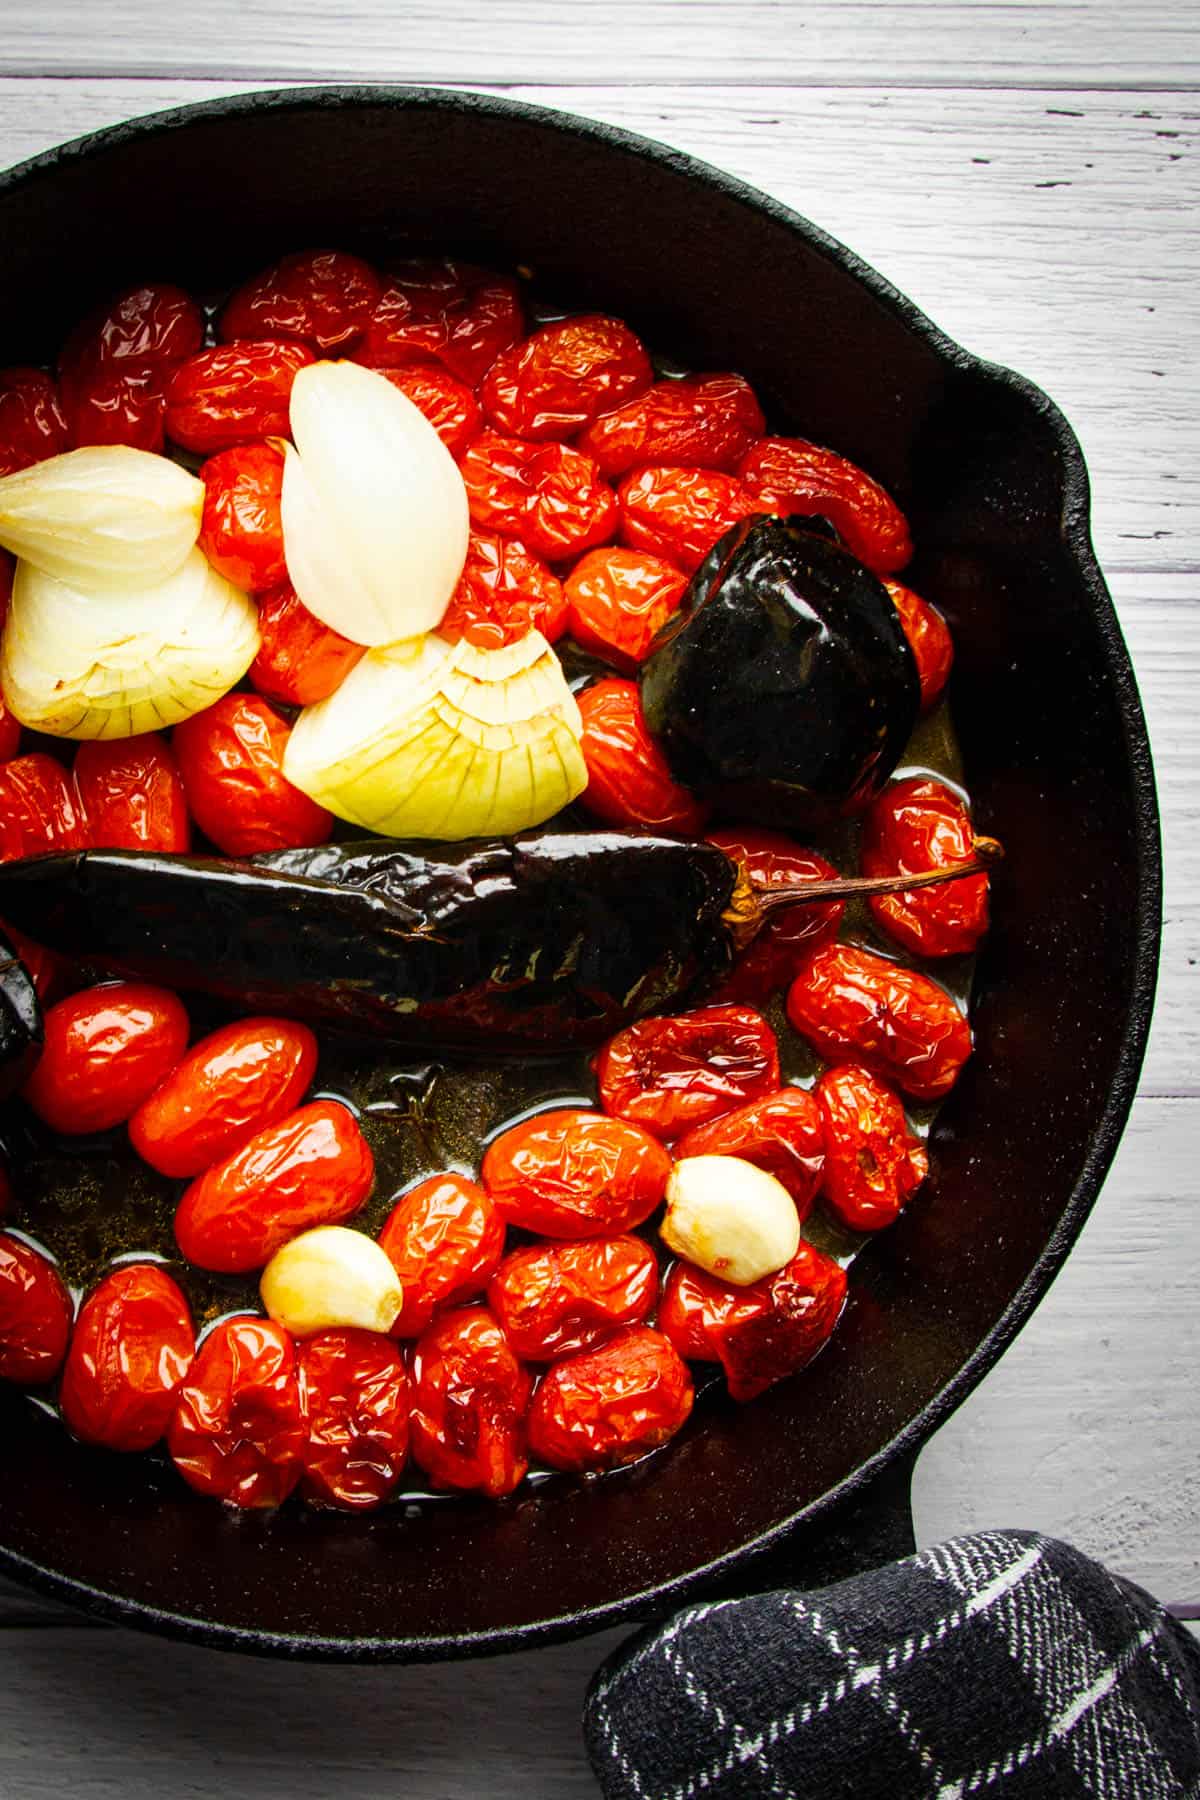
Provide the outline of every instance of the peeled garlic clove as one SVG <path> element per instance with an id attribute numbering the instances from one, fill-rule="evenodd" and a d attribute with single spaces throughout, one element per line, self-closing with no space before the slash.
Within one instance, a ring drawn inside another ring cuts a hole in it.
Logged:
<path id="1" fill-rule="evenodd" d="M 205 491 L 202 482 L 166 457 L 125 446 L 91 446 L 70 451 L 0 479 L 0 544 L 47 574 L 89 591 L 156 585 L 178 569 L 198 539 Z"/>
<path id="2" fill-rule="evenodd" d="M 403 1293 L 393 1264 L 378 1244 L 362 1233 L 340 1226 L 322 1226 L 303 1233 L 284 1245 L 269 1262 L 260 1279 L 260 1294 L 269 1317 L 294 1336 L 303 1338 L 327 1329 L 352 1326 L 380 1333 L 389 1332 L 400 1311 Z"/>
<path id="3" fill-rule="evenodd" d="M 661 1237 L 678 1255 L 730 1284 L 744 1287 L 783 1267 L 795 1257 L 800 1241 L 799 1215 L 789 1193 L 774 1176 L 734 1156 L 713 1155 L 684 1158 L 675 1164 L 666 1186 L 667 1210 L 661 1226 Z"/>
<path id="4" fill-rule="evenodd" d="M 284 545 L 289 577 L 300 599 L 321 621 L 354 642 L 371 646 L 392 643 L 434 630 L 444 614 L 464 564 L 468 539 L 467 493 L 457 466 L 426 416 L 383 375 L 349 361 L 321 361 L 298 371 L 291 391 L 290 420 L 295 447 L 286 450 L 281 503 Z"/>

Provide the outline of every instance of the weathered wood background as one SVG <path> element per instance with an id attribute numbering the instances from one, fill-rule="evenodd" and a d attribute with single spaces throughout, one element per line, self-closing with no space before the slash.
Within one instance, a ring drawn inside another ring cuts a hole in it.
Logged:
<path id="1" fill-rule="evenodd" d="M 0 10 L 0 165 L 100 125 L 195 98 L 288 81 L 405 80 L 494 88 L 625 125 L 724 166 L 794 206 L 859 251 L 967 347 L 1024 371 L 1051 391 L 1078 430 L 1093 476 L 1096 542 L 1138 670 L 1156 752 L 1168 860 L 1164 952 L 1154 1037 L 1129 1132 L 1103 1196 L 1064 1274 L 1014 1348 L 922 1455 L 915 1491 L 920 1541 L 975 1525 L 1022 1523 L 1062 1533 L 1168 1599 L 1200 1598 L 1196 1497 L 1200 1488 L 1195 1371 L 1200 1354 L 1198 1164 L 1200 1145 L 1200 706 L 1200 412 L 1197 407 L 1200 37 L 1190 0 L 1162 0 L 1154 9 L 1063 0 L 876 0 L 595 0 L 583 7 L 533 0 L 212 0 L 194 8 L 148 0 L 5 0 Z M 589 1672 L 618 1635 L 492 1663 L 430 1670 L 320 1670 L 246 1662 L 90 1625 L 14 1589 L 0 1589 L 0 1793 L 8 1800 L 275 1796 L 550 1797 L 595 1793 L 578 1741 L 578 1707 Z"/>

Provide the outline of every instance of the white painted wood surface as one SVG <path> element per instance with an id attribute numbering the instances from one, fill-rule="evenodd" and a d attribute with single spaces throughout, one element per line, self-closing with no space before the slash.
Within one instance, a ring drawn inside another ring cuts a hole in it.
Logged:
<path id="1" fill-rule="evenodd" d="M 1200 804 L 1200 590 L 1196 135 L 1200 117 L 1200 41 L 1190 0 L 1161 5 L 822 0 L 603 0 L 568 8 L 542 0 L 354 0 L 334 9 L 321 0 L 216 0 L 188 9 L 141 0 L 7 0 L 0 14 L 0 165 L 102 124 L 244 85 L 341 78 L 485 84 L 635 128 L 726 167 L 795 206 L 863 254 L 968 347 L 1029 373 L 1055 396 L 1079 432 L 1094 480 L 1096 541 L 1139 673 L 1157 759 L 1167 859 L 1164 953 L 1154 1034 L 1133 1121 L 1105 1191 L 1063 1275 L 1015 1347 L 922 1455 L 915 1492 L 920 1542 L 979 1524 L 1023 1523 L 1060 1532 L 1169 1599 L 1200 1598 L 1196 1503 L 1200 1482 L 1194 1372 L 1200 1355 L 1200 1183 Z M 259 1796 L 582 1796 L 596 1792 L 578 1746 L 577 1713 L 588 1674 L 617 1635 L 494 1663 L 411 1671 L 302 1669 L 240 1661 L 79 1624 L 61 1609 L 4 1588 L 0 1605 L 0 1795 L 44 1797 Z"/>

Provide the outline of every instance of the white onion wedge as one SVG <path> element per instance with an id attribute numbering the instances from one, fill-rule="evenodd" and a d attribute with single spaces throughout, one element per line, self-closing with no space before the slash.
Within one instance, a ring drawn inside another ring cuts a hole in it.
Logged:
<path id="1" fill-rule="evenodd" d="M 203 483 L 166 457 L 125 446 L 90 446 L 67 452 L 0 479 L 0 544 L 47 574 L 91 592 L 157 584 L 177 570 L 198 540 L 204 496 Z"/>
<path id="2" fill-rule="evenodd" d="M 463 568 L 469 538 L 466 490 L 456 464 L 425 415 L 381 374 L 354 363 L 322 361 L 298 371 L 290 396 L 290 423 L 295 446 L 286 448 L 281 507 L 288 576 L 303 603 L 324 623 L 356 643 L 375 647 L 433 631 L 443 616 Z"/>

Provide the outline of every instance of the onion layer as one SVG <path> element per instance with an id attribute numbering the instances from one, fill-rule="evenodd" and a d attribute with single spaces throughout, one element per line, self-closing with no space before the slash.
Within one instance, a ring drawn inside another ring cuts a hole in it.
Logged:
<path id="1" fill-rule="evenodd" d="M 87 446 L 48 459 L 0 480 L 0 544 L 48 575 L 91 592 L 158 584 L 177 570 L 198 540 L 204 496 L 203 483 L 166 457 L 128 446 Z"/>

